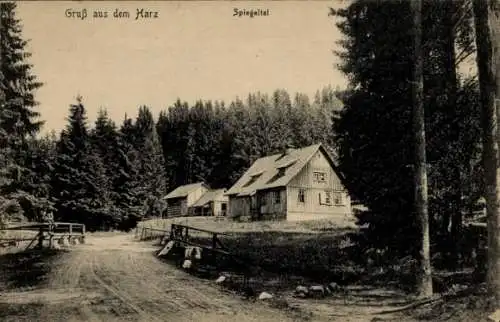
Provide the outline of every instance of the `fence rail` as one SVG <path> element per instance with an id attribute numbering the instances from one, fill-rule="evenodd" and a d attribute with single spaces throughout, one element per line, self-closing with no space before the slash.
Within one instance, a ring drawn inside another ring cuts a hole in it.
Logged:
<path id="1" fill-rule="evenodd" d="M 50 248 L 56 248 L 61 244 L 67 246 L 72 244 L 85 243 L 85 224 L 58 222 L 53 223 L 34 223 L 22 224 L 2 229 L 0 231 L 9 232 L 16 231 L 21 232 L 21 236 L 5 238 L 0 238 L 0 247 L 10 247 L 14 246 L 19 247 L 19 243 L 24 242 L 29 242 L 25 250 L 35 247 L 40 249 L 47 245 Z M 23 232 L 37 233 L 29 237 L 23 236 Z"/>
<path id="2" fill-rule="evenodd" d="M 169 232 L 168 230 L 165 230 L 148 227 L 137 227 L 135 231 L 135 235 L 136 239 L 138 239 L 142 241 L 150 240 L 161 239 L 165 236 L 168 236 Z"/>

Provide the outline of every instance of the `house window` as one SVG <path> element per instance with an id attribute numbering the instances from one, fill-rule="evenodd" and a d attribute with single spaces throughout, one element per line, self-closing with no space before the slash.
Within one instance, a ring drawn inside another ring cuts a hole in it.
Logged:
<path id="1" fill-rule="evenodd" d="M 306 202 L 305 201 L 305 191 L 304 189 L 300 189 L 298 193 L 298 201 L 302 203 Z"/>
<path id="2" fill-rule="evenodd" d="M 281 200 L 281 195 L 279 191 L 274 191 L 273 194 L 274 203 L 276 204 L 280 204 Z"/>
<path id="3" fill-rule="evenodd" d="M 335 205 L 343 205 L 342 194 L 340 192 L 336 192 L 334 195 L 334 201 Z"/>
<path id="4" fill-rule="evenodd" d="M 332 195 L 331 191 L 324 191 L 319 193 L 319 204 L 322 205 L 332 205 Z"/>
<path id="5" fill-rule="evenodd" d="M 324 172 L 320 172 L 314 171 L 316 172 L 313 172 L 314 181 L 317 182 L 321 183 L 325 183 L 326 181 L 326 173 Z"/>
<path id="6" fill-rule="evenodd" d="M 325 204 L 327 205 L 331 205 L 332 201 L 332 199 L 331 192 L 329 191 L 325 191 Z"/>

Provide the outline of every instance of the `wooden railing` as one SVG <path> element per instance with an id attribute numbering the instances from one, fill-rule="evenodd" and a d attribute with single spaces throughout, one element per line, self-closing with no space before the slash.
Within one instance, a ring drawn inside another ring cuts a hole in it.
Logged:
<path id="1" fill-rule="evenodd" d="M 137 227 L 135 231 L 135 235 L 136 239 L 143 241 L 147 240 L 151 240 L 160 239 L 169 234 L 169 231 L 160 229 L 157 229 L 149 227 Z"/>
<path id="2" fill-rule="evenodd" d="M 34 247 L 41 248 L 45 246 L 54 247 L 57 243 L 65 245 L 69 245 L 79 243 L 85 243 L 85 225 L 83 224 L 73 223 L 56 222 L 52 223 L 28 223 L 2 229 L 2 231 L 14 231 L 23 232 L 38 232 L 35 236 L 28 238 L 24 236 L 0 238 L 0 247 L 19 246 L 19 242 L 29 242 L 26 248 L 27 249 Z"/>
<path id="3" fill-rule="evenodd" d="M 172 240 L 183 243 L 193 246 L 197 246 L 214 251 L 219 251 L 226 254 L 229 254 L 226 248 L 218 237 L 221 235 L 228 235 L 221 232 L 216 232 L 184 225 L 176 224 L 171 224 L 171 228 L 169 236 L 169 239 Z M 209 246 L 205 245 L 201 245 L 193 241 L 190 232 L 199 232 L 204 233 L 210 235 L 211 245 Z"/>

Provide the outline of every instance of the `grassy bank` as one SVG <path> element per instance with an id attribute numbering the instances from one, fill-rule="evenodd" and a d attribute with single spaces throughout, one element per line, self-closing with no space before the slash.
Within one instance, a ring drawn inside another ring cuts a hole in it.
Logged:
<path id="1" fill-rule="evenodd" d="M 212 217 L 192 217 L 145 221 L 138 226 L 169 230 L 171 222 L 228 234 L 219 236 L 225 246 L 234 254 L 243 259 L 246 265 L 234 265 L 224 260 L 217 261 L 220 270 L 237 270 L 253 268 L 265 279 L 278 280 L 289 287 L 294 287 L 299 283 L 326 283 L 335 282 L 340 285 L 366 285 L 396 288 L 406 291 L 411 291 L 415 281 L 415 261 L 410 258 L 394 260 L 388 252 L 382 253 L 366 247 L 358 229 L 351 223 L 332 221 L 282 222 L 259 222 L 241 223 L 224 220 L 218 221 Z M 468 284 L 471 277 L 470 271 L 464 272 L 436 272 L 436 291 L 445 291 L 454 284 Z M 210 235 L 202 234 L 192 234 L 197 242 L 207 245 L 211 244 Z"/>
<path id="2" fill-rule="evenodd" d="M 307 281 L 318 283 L 328 283 L 334 281 L 340 284 L 351 284 L 365 280 L 362 276 L 366 269 L 362 250 L 358 249 L 352 239 L 359 232 L 352 222 L 342 222 L 331 220 L 326 220 L 295 222 L 282 221 L 278 222 L 258 222 L 240 223 L 227 220 L 219 221 L 212 217 L 191 217 L 187 218 L 159 219 L 140 223 L 139 227 L 146 227 L 169 230 L 171 222 L 228 234 L 219 236 L 223 244 L 234 254 L 245 261 L 247 267 L 256 267 L 266 274 L 285 281 L 289 279 Z M 211 241 L 209 234 L 197 234 L 193 237 L 201 244 L 210 245 Z M 220 269 L 228 269 L 227 261 L 219 261 Z M 229 267 L 234 269 L 239 267 Z"/>
<path id="3" fill-rule="evenodd" d="M 266 232 L 270 231 L 308 233 L 312 233 L 333 232 L 341 230 L 358 230 L 353 220 L 344 219 L 318 220 L 294 222 L 286 221 L 239 222 L 237 222 L 227 219 L 218 220 L 214 217 L 176 217 L 178 218 L 160 219 L 152 219 L 138 223 L 138 227 L 147 227 L 157 229 L 162 229 L 169 230 L 171 223 L 187 225 L 197 228 L 220 232 L 232 233 Z"/>

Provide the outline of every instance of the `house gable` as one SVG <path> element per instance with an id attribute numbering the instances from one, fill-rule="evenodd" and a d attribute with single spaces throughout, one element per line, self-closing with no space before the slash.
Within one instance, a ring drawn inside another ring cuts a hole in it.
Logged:
<path id="1" fill-rule="evenodd" d="M 327 151 L 319 149 L 310 159 L 304 167 L 289 183 L 287 187 L 287 219 L 292 221 L 301 220 L 306 220 L 322 218 L 343 217 L 348 218 L 351 214 L 350 197 L 342 181 L 342 178 L 337 171 L 333 161 Z"/>
<path id="2" fill-rule="evenodd" d="M 344 191 L 345 188 L 337 171 L 332 166 L 332 162 L 327 154 L 322 149 L 318 149 L 314 154 L 299 172 L 299 173 L 292 178 L 288 184 L 289 187 L 316 188 L 322 189 L 327 187 L 337 191 Z"/>

